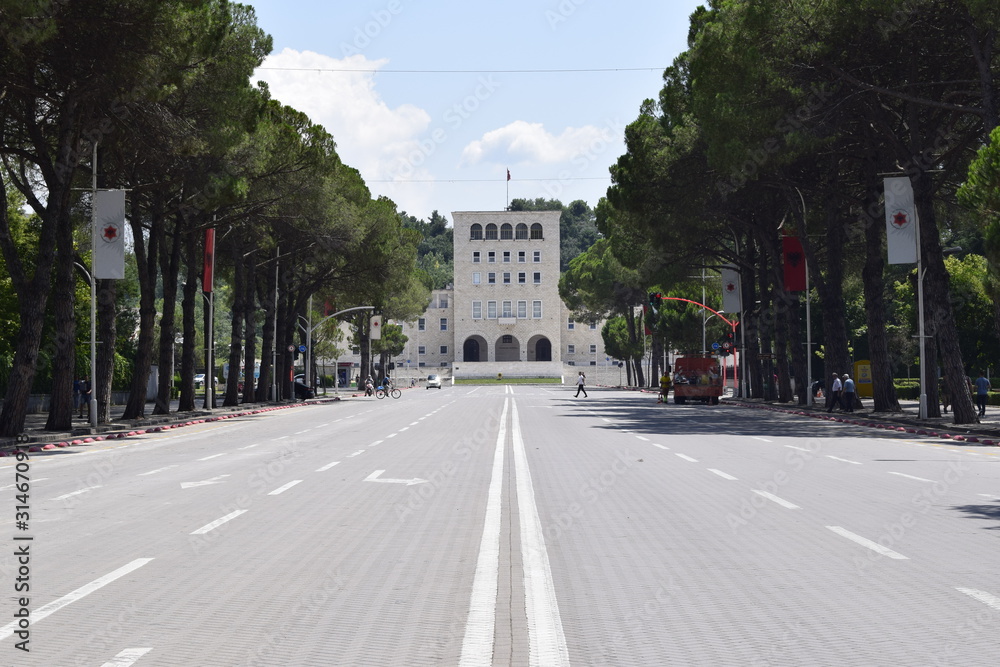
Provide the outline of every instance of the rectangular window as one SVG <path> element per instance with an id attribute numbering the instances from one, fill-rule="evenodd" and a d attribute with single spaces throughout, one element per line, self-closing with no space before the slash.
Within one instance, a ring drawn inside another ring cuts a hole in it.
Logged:
<path id="1" fill-rule="evenodd" d="M 441 295 L 439 298 L 439 308 L 443 309 L 448 308 L 448 297 L 445 295 Z"/>
<path id="2" fill-rule="evenodd" d="M 503 284 L 510 284 L 511 282 L 511 273 L 509 272 L 504 272 L 503 275 Z"/>
<path id="3" fill-rule="evenodd" d="M 533 275 L 533 283 L 536 284 L 541 284 L 541 273 L 539 272 L 534 272 Z"/>
<path id="4" fill-rule="evenodd" d="M 482 301 L 472 301 L 472 319 L 482 319 Z"/>
<path id="5" fill-rule="evenodd" d="M 568 354 L 575 354 L 575 345 L 570 344 L 569 346 L 568 344 L 567 350 Z"/>
<path id="6" fill-rule="evenodd" d="M 487 319 L 497 319 L 497 301 L 487 301 Z"/>
<path id="7" fill-rule="evenodd" d="M 496 261 L 496 252 L 494 251 L 489 251 L 488 254 L 488 263 L 495 263 Z"/>
<path id="8" fill-rule="evenodd" d="M 569 318 L 568 320 L 568 324 L 567 326 L 568 330 L 574 330 L 575 324 L 573 318 Z"/>
<path id="9" fill-rule="evenodd" d="M 513 343 L 513 336 L 511 335 L 503 335 L 501 339 L 502 344 L 508 344 L 508 345 Z"/>
<path id="10" fill-rule="evenodd" d="M 518 251 L 518 263 L 525 263 L 526 261 L 526 255 L 525 251 Z"/>
<path id="11" fill-rule="evenodd" d="M 425 366 L 425 362 L 421 361 L 420 363 L 419 361 L 419 367 L 423 367 Z"/>
<path id="12" fill-rule="evenodd" d="M 540 319 L 542 316 L 542 300 L 536 300 L 532 302 L 532 319 Z"/>
<path id="13" fill-rule="evenodd" d="M 597 324 L 595 323 L 590 323 L 589 328 L 592 330 L 596 330 L 597 328 Z"/>
<path id="14" fill-rule="evenodd" d="M 447 331 L 448 329 L 448 318 L 440 318 L 440 330 L 443 331 Z"/>
<path id="15" fill-rule="evenodd" d="M 503 251 L 502 260 L 505 263 L 510 263 L 511 259 L 511 255 L 510 251 Z"/>
<path id="16" fill-rule="evenodd" d="M 527 319 L 527 301 L 521 300 L 517 302 L 517 317 L 521 319 Z"/>
<path id="17" fill-rule="evenodd" d="M 519 272 L 518 275 L 518 283 L 521 284 L 526 284 L 526 273 L 524 272 Z"/>
<path id="18" fill-rule="evenodd" d="M 533 262 L 536 263 L 540 263 L 541 261 L 541 251 L 533 251 Z"/>
<path id="19" fill-rule="evenodd" d="M 488 284 L 496 284 L 496 274 L 495 272 L 492 272 L 488 273 Z"/>
<path id="20" fill-rule="evenodd" d="M 477 285 L 480 284 L 481 280 L 481 273 L 479 272 L 473 272 L 472 277 L 472 283 Z"/>
<path id="21" fill-rule="evenodd" d="M 441 346 L 440 347 L 440 354 L 445 355 L 448 353 L 448 346 L 444 345 L 443 345 Z"/>
<path id="22" fill-rule="evenodd" d="M 472 259 L 473 263 L 480 263 L 481 261 L 481 255 L 480 251 L 474 251 L 473 254 Z"/>
<path id="23" fill-rule="evenodd" d="M 513 317 L 512 305 L 512 301 L 506 300 L 502 302 L 502 317 L 509 318 Z"/>
<path id="24" fill-rule="evenodd" d="M 352 350 L 352 354 L 355 355 L 360 355 L 360 347 L 353 347 Z"/>
<path id="25" fill-rule="evenodd" d="M 591 346 L 590 344 L 590 353 L 592 354 L 596 354 L 597 352 L 597 346 L 596 344 L 592 344 Z"/>
<path id="26" fill-rule="evenodd" d="M 418 331 L 424 331 L 426 323 L 424 318 L 419 318 L 418 321 Z"/>
<path id="27" fill-rule="evenodd" d="M 422 354 L 420 355 L 426 354 L 425 347 L 425 346 L 420 345 L 422 346 L 418 346 L 418 354 Z"/>

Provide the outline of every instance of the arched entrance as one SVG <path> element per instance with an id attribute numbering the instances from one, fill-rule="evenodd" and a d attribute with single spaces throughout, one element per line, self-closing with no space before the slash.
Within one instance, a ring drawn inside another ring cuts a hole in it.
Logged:
<path id="1" fill-rule="evenodd" d="M 468 362 L 475 362 L 486 361 L 482 357 L 482 353 L 486 352 L 485 340 L 478 336 L 471 336 L 463 343 L 463 361 Z"/>
<path id="2" fill-rule="evenodd" d="M 550 341 L 544 337 L 538 337 L 534 342 L 534 361 L 548 362 L 552 360 L 552 346 Z"/>
<path id="3" fill-rule="evenodd" d="M 520 345 L 518 340 L 512 335 L 506 334 L 497 339 L 495 346 L 495 361 L 500 362 L 520 361 Z"/>

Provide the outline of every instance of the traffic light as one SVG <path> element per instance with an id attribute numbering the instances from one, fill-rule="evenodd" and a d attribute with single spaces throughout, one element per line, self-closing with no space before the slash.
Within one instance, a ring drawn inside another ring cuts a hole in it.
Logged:
<path id="1" fill-rule="evenodd" d="M 648 294 L 648 299 L 649 305 L 653 312 L 657 313 L 662 304 L 662 294 L 652 292 Z"/>
<path id="2" fill-rule="evenodd" d="M 735 345 L 734 340 L 734 333 L 730 331 L 725 334 L 721 346 L 721 352 L 722 356 L 728 356 L 733 350 Z"/>

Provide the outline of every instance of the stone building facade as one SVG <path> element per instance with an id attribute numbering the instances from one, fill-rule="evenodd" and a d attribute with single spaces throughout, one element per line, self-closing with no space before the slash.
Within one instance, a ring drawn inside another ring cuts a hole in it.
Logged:
<path id="1" fill-rule="evenodd" d="M 499 372 L 508 377 L 561 377 L 569 366 L 612 366 L 616 363 L 605 356 L 600 332 L 602 324 L 576 323 L 559 296 L 560 260 L 560 211 L 478 211 L 453 213 L 454 239 L 454 283 L 445 289 L 434 291 L 427 309 L 415 322 L 400 323 L 408 340 L 407 349 L 396 361 L 396 375 L 402 378 L 423 376 L 436 370 L 456 377 L 496 377 Z M 356 367 L 360 359 L 353 356 L 340 359 Z"/>

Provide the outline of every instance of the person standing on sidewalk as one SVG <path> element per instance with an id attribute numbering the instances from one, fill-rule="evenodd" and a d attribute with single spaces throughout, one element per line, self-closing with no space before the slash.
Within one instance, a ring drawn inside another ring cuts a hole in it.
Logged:
<path id="1" fill-rule="evenodd" d="M 834 373 L 832 377 L 832 383 L 829 392 L 830 393 L 829 404 L 827 412 L 831 413 L 836 405 L 838 409 L 843 410 L 842 395 L 841 397 L 843 386 L 838 374 Z"/>
<path id="2" fill-rule="evenodd" d="M 585 376 L 583 372 L 584 371 L 580 371 L 577 380 L 577 391 L 574 397 L 579 397 L 581 390 L 586 398 L 587 397 L 587 393 L 584 387 L 585 383 Z"/>
<path id="3" fill-rule="evenodd" d="M 843 407 L 846 412 L 853 412 L 855 403 L 855 384 L 848 374 L 844 374 L 843 379 Z"/>
<path id="4" fill-rule="evenodd" d="M 978 416 L 985 416 L 985 411 L 988 398 L 988 393 L 991 388 L 991 383 L 985 376 L 985 372 L 981 372 L 975 383 L 976 391 L 976 402 L 978 409 Z"/>
<path id="5" fill-rule="evenodd" d="M 660 395 L 658 403 L 667 403 L 668 399 L 668 394 L 671 387 L 671 379 L 668 371 L 664 370 L 660 380 Z"/>

